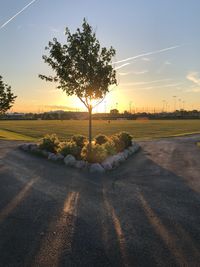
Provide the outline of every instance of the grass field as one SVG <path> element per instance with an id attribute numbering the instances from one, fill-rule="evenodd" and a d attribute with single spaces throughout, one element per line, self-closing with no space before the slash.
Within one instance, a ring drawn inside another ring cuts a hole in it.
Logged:
<path id="1" fill-rule="evenodd" d="M 93 136 L 99 133 L 110 135 L 116 133 L 120 131 L 127 131 L 131 133 L 135 139 L 140 140 L 144 140 L 151 139 L 174 136 L 184 135 L 196 133 L 200 133 L 200 120 L 157 120 L 143 121 L 137 120 L 139 121 L 111 121 L 110 125 L 107 121 L 93 121 Z M 39 139 L 47 133 L 56 133 L 61 139 L 65 139 L 70 137 L 71 135 L 79 133 L 87 136 L 88 130 L 88 121 L 68 120 L 66 121 L 0 121 L 0 139 L 15 140 L 24 140 L 31 141 Z"/>
<path id="2" fill-rule="evenodd" d="M 34 141 L 35 139 L 36 138 L 32 138 L 32 137 L 21 134 L 7 130 L 4 130 L 0 129 L 0 139 L 11 140 L 25 140 Z"/>

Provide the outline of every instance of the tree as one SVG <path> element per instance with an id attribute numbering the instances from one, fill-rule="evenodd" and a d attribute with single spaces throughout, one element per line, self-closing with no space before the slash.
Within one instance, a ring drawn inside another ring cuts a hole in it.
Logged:
<path id="1" fill-rule="evenodd" d="M 14 95 L 11 91 L 11 86 L 8 85 L 3 82 L 2 77 L 1 75 L 0 78 L 0 114 L 3 114 L 13 106 L 15 99 L 17 96 Z"/>
<path id="2" fill-rule="evenodd" d="M 111 109 L 110 112 L 110 114 L 117 115 L 119 114 L 119 110 L 117 109 Z"/>
<path id="3" fill-rule="evenodd" d="M 43 55 L 43 60 L 55 71 L 55 76 L 51 76 L 39 75 L 40 78 L 53 82 L 58 82 L 59 84 L 57 88 L 62 89 L 69 96 L 76 95 L 85 106 L 89 113 L 89 143 L 91 146 L 92 136 L 92 109 L 102 102 L 109 90 L 109 85 L 117 84 L 116 73 L 112 65 L 112 59 L 115 54 L 115 50 L 111 47 L 108 49 L 104 47 L 101 48 L 99 41 L 96 39 L 96 35 L 91 27 L 84 18 L 82 26 L 82 29 L 77 28 L 76 32 L 72 34 L 68 28 L 66 28 L 66 43 L 64 44 L 59 43 L 55 37 L 45 49 L 49 51 L 49 55 Z"/>

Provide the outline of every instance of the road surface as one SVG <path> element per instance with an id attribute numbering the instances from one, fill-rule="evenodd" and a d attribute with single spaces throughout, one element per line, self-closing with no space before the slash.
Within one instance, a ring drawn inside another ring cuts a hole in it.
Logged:
<path id="1" fill-rule="evenodd" d="M 200 140 L 200 136 L 190 137 L 165 139 L 154 141 L 141 142 L 141 150 L 117 169 L 111 172 L 100 176 L 72 169 L 29 154 L 18 149 L 19 142 L 9 141 L 0 141 L 0 267 L 46 267 L 79 266 L 148 266 L 200 266 L 200 149 L 196 145 L 196 141 Z"/>

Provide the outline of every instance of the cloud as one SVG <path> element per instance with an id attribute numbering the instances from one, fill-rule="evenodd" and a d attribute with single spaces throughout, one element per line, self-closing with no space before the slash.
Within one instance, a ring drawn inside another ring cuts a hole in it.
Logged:
<path id="1" fill-rule="evenodd" d="M 122 68 L 130 64 L 131 63 L 125 63 L 115 68 L 115 70 L 121 69 Z"/>
<path id="2" fill-rule="evenodd" d="M 164 71 L 168 66 L 172 65 L 172 63 L 168 61 L 165 61 L 157 71 L 157 73 L 160 73 Z"/>
<path id="3" fill-rule="evenodd" d="M 59 105 L 46 105 L 45 108 L 51 109 L 56 110 L 54 109 L 59 110 L 63 110 L 72 111 L 76 111 L 77 109 L 77 108 L 69 106 Z"/>
<path id="4" fill-rule="evenodd" d="M 145 87 L 140 87 L 139 90 L 147 90 L 158 89 L 161 88 L 159 89 L 167 88 L 171 88 L 169 87 L 178 89 L 175 87 L 182 85 L 182 83 L 170 83 L 168 84 L 156 85 L 152 85 Z M 138 84 L 141 85 L 149 85 L 147 84 Z M 159 81 L 153 81 L 152 84 L 153 82 L 156 83 Z M 138 90 L 138 87 L 137 88 Z"/>
<path id="5" fill-rule="evenodd" d="M 145 70 L 141 71 L 136 71 L 124 72 L 120 72 L 119 75 L 124 76 L 131 74 L 138 75 L 140 75 L 145 74 L 149 72 L 148 70 Z"/>
<path id="6" fill-rule="evenodd" d="M 4 23 L 0 26 L 0 29 L 4 28 L 4 27 L 19 15 L 24 11 L 31 5 L 38 0 L 33 0 L 29 3 L 18 12 L 9 19 Z"/>
<path id="7" fill-rule="evenodd" d="M 124 86 L 132 86 L 145 85 L 157 83 L 162 82 L 171 81 L 171 79 L 159 79 L 161 80 L 156 80 L 144 82 L 136 82 L 122 83 L 119 85 Z"/>
<path id="8" fill-rule="evenodd" d="M 149 52 L 140 54 L 135 56 L 131 57 L 118 61 L 117 61 L 112 64 L 117 64 L 125 62 L 139 58 L 142 58 L 140 57 L 145 58 L 143 57 L 155 54 L 158 54 L 171 50 L 181 47 L 183 45 L 175 45 L 177 46 L 173 46 L 162 49 Z"/>
<path id="9" fill-rule="evenodd" d="M 168 84 L 161 87 L 166 87 L 164 88 L 169 87 L 176 87 L 182 85 L 184 83 L 179 82 L 181 83 L 176 83 Z"/>
<path id="10" fill-rule="evenodd" d="M 197 72 L 189 72 L 186 77 L 189 81 L 191 81 L 195 84 L 199 86 L 200 86 L 200 80 L 199 73 Z"/>
<path id="11" fill-rule="evenodd" d="M 149 72 L 148 70 L 144 70 L 142 71 L 134 71 L 133 74 L 138 75 L 145 74 Z"/>
<path id="12" fill-rule="evenodd" d="M 166 61 L 165 60 L 164 65 L 171 65 L 172 63 L 168 61 Z"/>
<path id="13" fill-rule="evenodd" d="M 142 57 L 141 60 L 148 62 L 152 60 L 151 59 L 146 57 Z"/>
<path id="14" fill-rule="evenodd" d="M 191 87 L 193 88 L 186 89 L 185 92 L 188 93 L 199 93 L 200 91 L 200 87 Z"/>
<path id="15" fill-rule="evenodd" d="M 200 91 L 200 79 L 199 75 L 200 76 L 198 72 L 196 72 L 192 71 L 194 72 L 189 72 L 186 77 L 187 79 L 193 83 L 193 84 L 194 85 L 184 91 L 187 93 L 199 93 Z"/>
<path id="16" fill-rule="evenodd" d="M 52 27 L 49 27 L 49 29 L 52 33 L 56 33 L 59 34 L 63 32 L 60 30 L 60 29 Z"/>
<path id="17" fill-rule="evenodd" d="M 40 89 L 36 89 L 34 90 L 38 92 L 42 93 L 40 92 L 45 92 L 49 94 L 50 93 L 54 94 L 55 93 L 63 93 L 63 91 L 62 91 L 57 88 L 50 89 L 46 88 L 38 88 Z"/>
<path id="18" fill-rule="evenodd" d="M 57 93 L 58 92 L 57 88 L 55 89 L 56 88 L 48 90 L 48 93 Z M 39 89 L 39 91 L 45 91 L 43 89 Z M 59 90 L 59 92 L 60 92 L 60 91 Z"/>

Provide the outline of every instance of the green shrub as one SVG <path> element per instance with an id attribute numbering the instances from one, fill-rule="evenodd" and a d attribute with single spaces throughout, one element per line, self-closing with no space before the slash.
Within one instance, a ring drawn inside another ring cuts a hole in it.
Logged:
<path id="1" fill-rule="evenodd" d="M 107 151 L 107 155 L 111 156 L 109 155 L 115 155 L 117 153 L 116 150 L 115 144 L 112 140 L 108 140 L 107 142 L 103 144 L 103 146 L 106 150 Z"/>
<path id="2" fill-rule="evenodd" d="M 72 138 L 72 141 L 76 143 L 77 145 L 78 146 L 82 148 L 83 148 L 83 147 L 87 141 L 87 138 L 85 136 L 77 134 L 78 135 L 74 135 Z"/>
<path id="3" fill-rule="evenodd" d="M 80 157 L 81 149 L 75 142 L 71 141 L 65 141 L 67 142 L 62 142 L 59 144 L 58 151 L 60 153 L 64 156 L 67 156 L 69 154 L 73 155 L 75 158 L 79 159 Z"/>
<path id="4" fill-rule="evenodd" d="M 120 136 L 116 135 L 112 135 L 114 136 L 111 136 L 111 139 L 114 143 L 115 148 L 117 153 L 123 151 L 125 148 L 125 144 L 123 140 L 118 137 Z"/>
<path id="5" fill-rule="evenodd" d="M 89 149 L 89 144 L 86 144 L 83 148 L 81 152 L 81 157 L 82 159 L 87 161 L 91 163 L 101 163 L 107 156 L 107 152 L 105 148 L 101 145 L 97 144 L 92 144 L 91 147 L 91 152 Z"/>
<path id="6" fill-rule="evenodd" d="M 59 140 L 56 134 L 47 135 L 49 134 L 46 135 L 41 139 L 39 144 L 39 148 L 45 150 L 49 152 L 55 153 L 57 150 L 59 144 Z"/>
<path id="7" fill-rule="evenodd" d="M 104 144 L 109 140 L 107 136 L 102 134 L 98 134 L 94 139 L 96 144 L 102 145 L 103 144 Z"/>
<path id="8" fill-rule="evenodd" d="M 123 141 L 125 145 L 125 149 L 132 145 L 132 137 L 133 139 L 132 135 L 131 135 L 127 132 L 121 132 L 117 134 L 117 135 L 121 141 Z"/>

